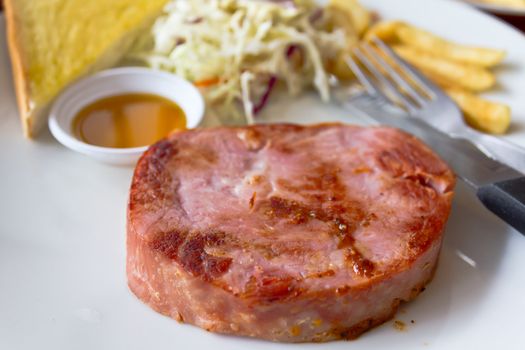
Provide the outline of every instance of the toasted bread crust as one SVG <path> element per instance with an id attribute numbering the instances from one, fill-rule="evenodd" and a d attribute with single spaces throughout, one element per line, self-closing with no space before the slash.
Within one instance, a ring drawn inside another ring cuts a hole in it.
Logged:
<path id="1" fill-rule="evenodd" d="M 33 135 L 33 121 L 35 111 L 30 110 L 29 84 L 28 84 L 26 67 L 24 63 L 24 56 L 23 43 L 20 30 L 21 26 L 19 22 L 20 19 L 15 7 L 15 0 L 5 0 L 4 3 L 7 26 L 7 39 L 9 52 L 11 60 L 12 71 L 16 93 L 19 112 L 23 128 L 24 135 L 30 139 Z"/>
<path id="2" fill-rule="evenodd" d="M 47 20 L 64 19 L 71 17 L 71 10 L 62 9 L 56 4 L 68 2 L 56 2 L 42 1 L 34 4 L 27 0 L 8 0 L 5 4 L 6 8 L 8 45 L 12 64 L 12 69 L 20 116 L 25 136 L 29 138 L 35 136 L 46 123 L 49 106 L 62 89 L 79 78 L 86 75 L 115 65 L 132 43 L 134 37 L 147 27 L 158 14 L 166 0 L 141 0 L 129 14 L 119 6 L 123 4 L 133 6 L 128 0 L 121 0 L 115 5 L 109 2 L 103 6 L 112 11 L 108 16 L 114 15 L 119 23 L 115 32 L 103 44 L 98 45 L 101 38 L 94 38 L 90 36 L 88 42 L 93 44 L 84 61 L 76 65 L 70 63 L 78 60 L 78 56 L 70 53 L 62 58 L 60 45 L 77 44 L 83 42 L 79 36 L 58 35 L 48 30 L 51 26 L 42 21 L 40 29 L 34 25 L 40 15 L 40 11 L 50 11 Z M 73 17 L 75 25 L 56 21 L 62 32 L 81 32 L 80 27 L 90 23 L 90 14 L 97 13 L 91 5 L 91 11 L 78 18 Z M 54 64 L 46 65 L 50 62 L 42 61 L 43 57 L 52 60 Z M 39 39 L 41 29 L 46 29 Z M 78 50 L 84 50 L 83 46 Z M 49 50 L 45 48 L 49 45 Z"/>

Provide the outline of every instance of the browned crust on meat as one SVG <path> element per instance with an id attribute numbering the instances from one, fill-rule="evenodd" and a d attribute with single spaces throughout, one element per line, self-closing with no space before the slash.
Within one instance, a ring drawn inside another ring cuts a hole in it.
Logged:
<path id="1" fill-rule="evenodd" d="M 354 340 L 364 333 L 392 319 L 397 312 L 401 304 L 411 301 L 424 291 L 426 287 L 433 279 L 438 265 L 438 259 L 434 259 L 432 263 L 430 273 L 424 281 L 412 287 L 410 293 L 406 298 L 393 300 L 389 308 L 383 310 L 381 316 L 365 319 L 349 327 L 344 327 L 336 326 L 325 331 L 316 334 L 308 339 L 301 339 L 301 332 L 293 327 L 287 330 L 283 330 L 282 333 L 290 333 L 293 338 L 279 338 L 283 335 L 274 335 L 275 338 L 267 337 L 263 338 L 273 341 L 314 342 L 324 342 L 342 339 L 347 340 Z M 131 267 L 128 263 L 128 270 L 129 286 L 132 292 L 158 312 L 174 319 L 180 323 L 196 324 L 193 315 L 184 316 L 181 309 L 175 311 L 164 308 L 163 303 L 157 296 L 145 293 L 143 285 L 139 289 L 135 279 L 131 277 L 129 269 Z M 239 326 L 233 323 L 229 323 L 227 329 L 220 325 L 200 326 L 208 331 L 226 334 L 235 334 L 243 336 L 254 336 L 241 332 Z M 325 295 L 316 297 L 324 298 L 334 298 L 334 295 Z M 133 232 L 132 228 L 128 226 L 129 232 Z M 133 234 L 133 239 L 137 238 L 136 234 Z M 252 309 L 254 313 L 257 313 L 256 309 Z M 219 293 L 225 293 L 224 289 Z M 315 295 L 310 298 L 316 298 Z"/>
<path id="2" fill-rule="evenodd" d="M 409 223 L 405 230 L 412 233 L 407 242 L 408 256 L 396 265 L 391 264 L 379 272 L 375 272 L 373 264 L 362 257 L 358 251 L 354 250 L 351 232 L 340 232 L 342 245 L 348 249 L 347 258 L 356 273 L 365 278 L 350 286 L 340 285 L 335 289 L 320 289 L 303 288 L 301 282 L 289 276 L 278 276 L 266 275 L 249 282 L 244 292 L 235 292 L 219 278 L 230 266 L 231 260 L 223 260 L 207 255 L 201 243 L 221 244 L 221 232 L 194 232 L 186 231 L 160 232 L 158 236 L 145 238 L 133 228 L 135 215 L 140 215 L 141 203 L 152 202 L 156 205 L 164 200 L 171 201 L 165 193 L 157 192 L 172 155 L 179 153 L 177 136 L 154 145 L 143 155 L 136 168 L 132 183 L 128 211 L 128 237 L 138 240 L 141 247 L 152 250 L 156 261 L 176 261 L 180 274 L 201 281 L 195 283 L 212 288 L 217 295 L 239 304 L 256 314 L 258 308 L 270 308 L 276 304 L 286 305 L 311 300 L 327 300 L 354 294 L 365 295 L 380 283 L 385 282 L 409 271 L 421 262 L 420 257 L 441 242 L 441 235 L 449 214 L 455 178 L 447 167 L 440 173 L 415 171 L 420 157 L 430 157 L 437 162 L 441 162 L 434 153 L 414 137 L 405 134 L 402 146 L 420 148 L 416 153 L 391 151 L 378 161 L 382 170 L 399 179 L 396 190 L 410 194 L 416 189 L 420 191 L 436 191 L 438 197 L 436 210 L 422 223 L 415 219 L 414 223 Z M 353 339 L 369 329 L 392 318 L 402 300 L 395 300 L 391 306 L 369 318 L 347 327 L 336 325 L 307 339 L 302 337 L 299 329 L 293 327 L 286 331 L 293 336 L 278 334 L 268 335 L 251 333 L 235 322 L 203 324 L 187 310 L 166 308 L 164 304 L 151 300 L 151 296 L 136 286 L 139 281 L 130 278 L 130 287 L 134 293 L 158 311 L 178 320 L 190 323 L 215 332 L 262 337 L 272 340 L 291 341 L 324 341 L 343 338 Z M 246 200 L 246 210 L 263 210 L 269 220 L 274 218 L 300 224 L 309 220 L 310 208 L 304 208 L 298 203 L 277 198 L 271 199 L 265 205 Z M 437 262 L 436 258 L 423 266 L 429 276 L 426 280 L 418 284 L 402 298 L 406 302 L 417 296 L 432 278 Z M 270 125 L 261 127 L 283 131 L 297 131 L 305 127 L 294 125 Z M 247 134 L 249 146 L 254 149 L 260 148 L 260 135 L 256 132 Z M 326 271 L 307 278 L 332 278 L 335 272 Z M 184 245 L 190 245 L 194 255 L 184 255 Z M 328 173 L 329 186 L 337 186 L 337 180 Z M 340 124 L 332 123 L 308 127 L 320 129 Z M 315 212 L 316 217 L 326 216 L 327 220 L 335 220 L 331 215 Z M 365 222 L 374 218 L 366 219 L 367 213 L 358 214 Z M 343 221 L 334 221 L 337 227 L 348 224 Z M 372 170 L 357 171 L 364 174 Z M 196 163 L 195 167 L 202 167 L 201 163 Z M 259 130 L 257 126 L 250 129 Z M 215 159 L 203 160 L 211 162 Z M 424 164 L 420 168 L 426 170 Z M 404 142 L 413 144 L 407 146 Z"/>
<path id="3" fill-rule="evenodd" d="M 269 218 L 275 217 L 299 224 L 306 222 L 312 213 L 318 218 L 325 216 L 324 220 L 335 222 L 334 230 L 341 236 L 340 248 L 348 246 L 347 259 L 359 274 L 367 277 L 360 285 L 339 289 L 339 294 L 343 295 L 351 290 L 366 289 L 382 280 L 388 279 L 393 272 L 409 269 L 417 257 L 428 248 L 441 233 L 441 229 L 448 219 L 449 207 L 453 194 L 454 178 L 450 170 L 437 176 L 423 173 L 413 173 L 413 169 L 403 169 L 419 161 L 417 155 L 408 153 L 411 148 L 407 146 L 404 153 L 395 149 L 386 153 L 380 160 L 384 171 L 392 173 L 396 177 L 413 179 L 414 187 L 403 189 L 407 191 L 433 189 L 430 178 L 442 177 L 447 185 L 442 195 L 449 200 L 442 200 L 438 211 L 426 221 L 417 220 L 406 229 L 413 233 L 408 243 L 410 256 L 403 261 L 403 265 L 393 265 L 377 274 L 373 273 L 373 264 L 362 257 L 358 251 L 352 248 L 353 239 L 350 231 L 338 230 L 337 227 L 347 227 L 347 223 L 337 218 L 337 214 L 332 212 L 316 212 L 311 208 L 276 197 L 271 197 L 267 207 L 261 208 Z M 161 141 L 149 148 L 143 155 L 139 161 L 134 174 L 130 192 L 129 211 L 129 221 L 133 223 L 134 205 L 141 202 L 158 202 L 174 200 L 168 195 L 158 190 L 167 175 L 165 169 L 172 156 L 178 153 L 176 139 L 177 135 L 199 132 L 199 130 L 189 130 L 173 135 L 171 139 Z M 180 257 L 163 248 L 171 242 L 176 246 L 195 243 L 195 236 L 207 237 L 215 235 L 216 231 L 204 232 L 161 232 L 152 242 L 147 242 L 149 246 L 164 255 L 179 262 L 188 272 L 192 272 L 231 293 L 229 288 L 204 271 L 203 265 L 214 264 L 206 258 L 206 254 Z M 294 279 L 286 277 L 269 279 L 264 286 L 254 286 L 255 291 L 262 291 L 261 295 L 249 291 L 236 295 L 241 298 L 273 301 L 311 295 L 311 291 L 306 291 L 297 286 Z M 275 125 L 251 126 L 249 136 L 259 135 L 258 129 L 263 128 L 292 131 L 303 130 L 304 126 L 292 124 L 273 124 Z M 327 202 L 330 198 L 343 190 L 336 177 L 332 182 L 325 185 L 329 197 L 318 199 Z M 415 143 L 425 156 L 437 158 L 432 151 L 413 136 L 405 134 L 408 142 Z M 366 214 L 358 207 L 354 207 L 356 220 L 367 221 Z M 342 125 L 339 123 L 325 123 L 307 127 L 322 129 Z M 200 167 L 200 159 L 212 157 L 208 155 L 196 155 L 193 166 Z M 334 177 L 333 170 L 323 169 L 322 176 Z M 246 131 L 246 127 L 222 127 L 215 130 L 229 129 Z M 222 266 L 230 265 L 223 261 Z M 213 162 L 212 158 L 204 161 Z M 178 241 L 174 239 L 174 235 L 178 237 Z M 272 290 L 275 295 L 269 295 Z"/>
<path id="4" fill-rule="evenodd" d="M 397 312 L 401 304 L 412 301 L 425 290 L 427 285 L 432 281 L 435 275 L 435 271 L 437 270 L 437 262 L 432 269 L 432 273 L 427 280 L 412 288 L 412 292 L 408 298 L 404 300 L 400 300 L 398 299 L 393 302 L 390 310 L 383 317 L 375 318 L 370 318 L 352 326 L 352 327 L 345 329 L 335 329 L 325 337 L 315 341 L 323 342 L 327 339 L 331 339 L 336 338 L 340 339 L 353 340 L 358 338 L 359 336 L 375 327 L 387 322 L 393 318 Z"/>

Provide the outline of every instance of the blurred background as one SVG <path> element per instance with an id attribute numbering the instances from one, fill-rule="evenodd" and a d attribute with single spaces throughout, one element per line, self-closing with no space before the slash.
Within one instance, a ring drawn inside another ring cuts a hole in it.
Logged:
<path id="1" fill-rule="evenodd" d="M 514 26 L 519 29 L 523 32 L 525 32 L 525 15 L 515 15 L 511 14 L 495 13 L 493 12 L 492 14 L 498 17 L 502 20 Z M 3 11 L 3 0 L 0 0 L 0 11 Z"/>

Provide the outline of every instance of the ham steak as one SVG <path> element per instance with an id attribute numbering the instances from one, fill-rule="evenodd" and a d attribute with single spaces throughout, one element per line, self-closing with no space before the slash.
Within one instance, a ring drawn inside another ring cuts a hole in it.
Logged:
<path id="1" fill-rule="evenodd" d="M 431 279 L 437 263 L 444 228 L 450 210 L 455 178 L 448 166 L 418 139 L 396 129 L 380 127 L 368 128 L 338 124 L 324 124 L 309 126 L 274 124 L 234 128 L 197 129 L 177 133 L 149 148 L 137 164 L 130 191 L 127 228 L 127 272 L 129 287 L 137 297 L 160 313 L 210 331 L 288 342 L 325 341 L 353 337 L 393 317 L 400 302 L 414 298 Z"/>

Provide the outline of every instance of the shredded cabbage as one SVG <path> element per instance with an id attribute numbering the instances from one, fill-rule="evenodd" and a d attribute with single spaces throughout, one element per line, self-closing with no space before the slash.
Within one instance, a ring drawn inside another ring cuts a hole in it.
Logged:
<path id="1" fill-rule="evenodd" d="M 158 18 L 151 30 L 153 44 L 151 49 L 142 51 L 139 55 L 151 67 L 172 72 L 193 82 L 203 90 L 208 105 L 226 108 L 230 117 L 240 105 L 247 121 L 251 123 L 254 119 L 254 111 L 258 98 L 274 85 L 267 85 L 272 77 L 284 82 L 291 94 L 296 95 L 309 86 L 315 87 L 324 101 L 330 100 L 329 75 L 326 69 L 327 63 L 335 59 L 348 43 L 348 33 L 342 28 L 335 28 L 327 23 L 326 12 L 311 0 L 266 1 L 258 0 L 173 0 L 164 7 L 164 14 Z"/>

